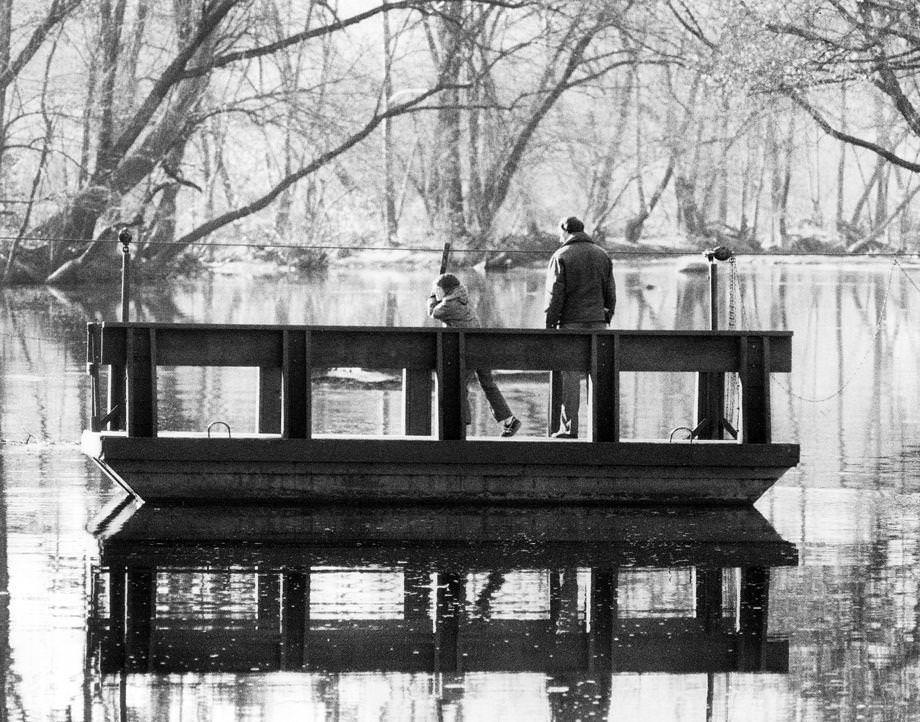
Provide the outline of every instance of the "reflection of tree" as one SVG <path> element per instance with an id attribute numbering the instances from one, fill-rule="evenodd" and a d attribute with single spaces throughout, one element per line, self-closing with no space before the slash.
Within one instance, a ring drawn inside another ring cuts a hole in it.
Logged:
<path id="1" fill-rule="evenodd" d="M 4 466 L 4 455 L 0 452 L 0 677 L 3 681 L 0 686 L 0 716 L 5 717 L 5 712 L 8 708 L 7 701 L 7 683 L 12 680 L 11 671 L 9 588 L 7 505 L 6 491 L 7 483 Z M 5 374 L 0 372 L 0 405 L 5 401 Z M 0 439 L 5 438 L 6 432 L 3 426 L 3 414 L 0 412 Z"/>
<path id="2" fill-rule="evenodd" d="M 47 291 L 63 305 L 76 324 L 82 323 L 89 319 L 101 321 L 120 321 L 120 286 L 115 282 L 105 284 L 89 284 L 75 288 L 62 289 L 50 287 Z M 189 322 L 188 317 L 178 308 L 174 294 L 164 293 L 158 288 L 142 284 L 134 284 L 130 302 L 132 321 L 142 320 L 173 323 Z M 81 345 L 79 357 L 85 351 Z"/>
<path id="3" fill-rule="evenodd" d="M 677 282 L 677 297 L 675 309 L 674 330 L 680 330 L 701 329 L 707 327 L 705 320 L 708 314 L 708 285 L 703 282 L 704 276 L 695 274 L 679 274 Z"/>

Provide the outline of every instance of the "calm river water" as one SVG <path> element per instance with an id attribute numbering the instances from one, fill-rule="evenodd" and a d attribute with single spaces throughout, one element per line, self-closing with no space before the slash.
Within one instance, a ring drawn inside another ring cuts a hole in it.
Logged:
<path id="1" fill-rule="evenodd" d="M 772 389 L 773 439 L 801 444 L 802 460 L 748 511 L 697 510 L 345 508 L 114 509 L 123 496 L 79 451 L 79 435 L 89 422 L 89 387 L 85 367 L 85 322 L 117 318 L 118 287 L 68 295 L 43 289 L 3 291 L 0 304 L 0 719 L 21 720 L 795 720 L 920 719 L 920 341 L 920 264 L 886 260 L 740 259 L 732 295 L 727 264 L 721 266 L 724 328 L 731 313 L 738 328 L 793 330 L 793 374 L 776 376 Z M 320 278 L 285 280 L 229 277 L 136 289 L 135 319 L 166 322 L 424 325 L 429 273 L 376 270 L 333 271 Z M 630 329 L 704 329 L 708 324 L 707 276 L 679 273 L 679 261 L 623 260 L 616 267 L 620 300 L 613 326 Z M 160 369 L 160 427 L 203 430 L 214 419 L 252 431 L 256 398 L 252 371 Z M 339 370 L 317 386 L 315 430 L 398 434 L 402 424 L 400 391 L 386 375 Z M 693 378 L 679 373 L 622 378 L 622 436 L 657 439 L 692 421 Z M 485 326 L 541 328 L 542 273 L 531 269 L 466 277 Z M 527 436 L 545 434 L 545 378 L 508 371 L 497 377 Z M 475 394 L 473 435 L 497 435 L 483 400 Z"/>

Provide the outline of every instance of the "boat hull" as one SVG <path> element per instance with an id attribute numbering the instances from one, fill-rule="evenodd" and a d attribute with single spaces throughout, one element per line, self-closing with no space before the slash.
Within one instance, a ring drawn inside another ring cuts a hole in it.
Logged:
<path id="1" fill-rule="evenodd" d="M 310 502 L 317 501 L 382 502 L 588 503 L 751 504 L 800 459 L 796 444 L 739 444 L 731 442 L 669 443 L 632 441 L 627 442 L 519 441 L 352 438 L 283 439 L 269 436 L 214 439 L 186 436 L 139 438 L 116 433 L 85 433 L 82 447 L 107 475 L 139 499 L 150 502 L 197 501 Z"/>

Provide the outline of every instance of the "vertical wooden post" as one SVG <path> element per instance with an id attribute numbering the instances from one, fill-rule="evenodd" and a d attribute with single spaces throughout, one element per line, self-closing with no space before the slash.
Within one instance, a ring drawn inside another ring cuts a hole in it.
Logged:
<path id="1" fill-rule="evenodd" d="M 91 380 L 91 431 L 98 432 L 102 430 L 101 418 L 103 414 L 101 407 L 99 370 L 100 366 L 101 337 L 99 324 L 93 323 L 87 323 L 87 371 Z"/>
<path id="2" fill-rule="evenodd" d="M 281 606 L 281 669 L 286 670 L 298 670 L 303 668 L 306 663 L 306 644 L 309 625 L 310 583 L 310 575 L 308 570 L 285 570 L 282 575 Z"/>
<path id="3" fill-rule="evenodd" d="M 403 422 L 404 434 L 408 436 L 430 436 L 432 424 L 432 375 L 429 369 L 408 369 L 403 369 Z"/>
<path id="4" fill-rule="evenodd" d="M 465 575 L 457 572 L 439 572 L 437 578 L 436 613 L 437 642 L 436 671 L 443 673 L 462 672 L 461 656 L 462 650 L 459 635 L 462 613 L 465 603 Z"/>
<path id="5" fill-rule="evenodd" d="M 696 618 L 700 620 L 705 631 L 709 632 L 718 630 L 722 615 L 722 570 L 718 568 L 696 567 Z"/>
<path id="6" fill-rule="evenodd" d="M 463 417 L 466 402 L 464 348 L 464 338 L 462 332 L 447 330 L 440 330 L 437 335 L 437 381 L 438 409 L 438 432 L 440 440 L 462 440 L 466 438 L 466 425 Z"/>
<path id="7" fill-rule="evenodd" d="M 741 569 L 740 607 L 738 612 L 740 637 L 738 653 L 739 671 L 755 671 L 764 669 L 765 662 L 768 610 L 770 569 L 765 567 L 750 567 Z"/>
<path id="8" fill-rule="evenodd" d="M 431 575 L 427 568 L 417 565 L 407 565 L 404 569 L 404 618 L 408 626 L 414 630 L 427 626 L 429 633 L 431 630 L 431 623 L 429 612 L 431 597 Z"/>
<path id="9" fill-rule="evenodd" d="M 550 624 L 557 628 L 558 626 L 562 608 L 562 601 L 561 597 L 563 578 L 562 580 L 563 572 L 558 569 L 551 569 L 549 572 L 549 610 Z"/>
<path id="10" fill-rule="evenodd" d="M 256 577 L 257 581 L 257 618 L 259 626 L 277 633 L 280 629 L 281 597 L 281 580 L 278 572 L 258 572 Z"/>
<path id="11" fill-rule="evenodd" d="M 155 329 L 147 327 L 128 327 L 126 340 L 127 366 L 126 400 L 127 414 L 127 436 L 144 437 L 155 437 L 157 433 L 156 347 Z"/>
<path id="12" fill-rule="evenodd" d="M 126 382 L 127 370 L 125 364 L 113 364 L 109 366 L 108 383 L 108 390 L 106 406 L 110 414 L 108 426 L 109 430 L 125 430 L 127 417 L 125 405 L 126 399 Z"/>
<path id="13" fill-rule="evenodd" d="M 258 373 L 257 426 L 258 433 L 273 434 L 281 433 L 283 373 L 281 367 L 259 367 Z"/>
<path id="14" fill-rule="evenodd" d="M 559 370 L 550 370 L 548 408 L 547 419 L 548 417 L 547 436 L 551 436 L 552 434 L 560 429 L 560 423 L 563 394 L 562 387 L 562 372 Z"/>
<path id="15" fill-rule="evenodd" d="M 310 331 L 284 330 L 283 335 L 282 400 L 282 435 L 286 438 L 309 439 L 311 435 L 310 343 Z"/>
<path id="16" fill-rule="evenodd" d="M 724 413 L 724 374 L 717 372 L 698 372 L 697 377 L 696 418 L 696 436 L 701 439 L 719 439 L 723 438 L 722 430 L 723 426 L 722 421 Z"/>
<path id="17" fill-rule="evenodd" d="M 770 350 L 768 337 L 744 336 L 740 339 L 741 346 L 740 351 L 742 395 L 742 443 L 771 443 L 770 392 L 769 377 L 770 373 L 769 358 Z"/>
<path id="18" fill-rule="evenodd" d="M 591 379 L 592 441 L 619 442 L 619 391 L 617 358 L 618 354 L 618 335 L 606 333 L 594 333 L 591 337 Z"/>
<path id="19" fill-rule="evenodd" d="M 565 567 L 567 568 L 550 570 L 550 622 L 553 626 L 556 634 L 574 633 L 578 631 L 578 596 L 577 567 Z"/>
<path id="20" fill-rule="evenodd" d="M 613 641 L 617 620 L 617 602 L 618 568 L 591 568 L 590 611 L 591 627 L 588 639 L 588 657 L 586 668 L 589 672 L 608 672 L 612 669 L 613 657 Z"/>
<path id="21" fill-rule="evenodd" d="M 120 564 L 109 568 L 108 580 L 109 614 L 109 630 L 102 645 L 100 662 L 101 672 L 108 673 L 123 671 L 125 664 L 125 627 L 126 605 L 125 593 L 126 571 L 125 567 Z"/>
<path id="22" fill-rule="evenodd" d="M 154 569 L 147 567 L 129 567 L 126 574 L 125 591 L 125 671 L 150 671 L 150 653 L 155 614 L 156 573 Z"/>
<path id="23" fill-rule="evenodd" d="M 128 327 L 117 329 L 122 334 L 121 345 L 125 352 L 123 363 L 113 364 L 109 367 L 106 405 L 109 416 L 108 429 L 113 430 L 125 430 L 127 416 L 125 407 L 126 393 L 127 347 Z M 109 333 L 114 334 L 116 329 L 110 329 Z"/>

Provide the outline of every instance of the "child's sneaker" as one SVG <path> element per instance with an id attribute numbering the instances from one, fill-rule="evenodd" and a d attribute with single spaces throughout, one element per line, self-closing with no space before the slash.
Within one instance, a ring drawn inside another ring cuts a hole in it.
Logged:
<path id="1" fill-rule="evenodd" d="M 510 437 L 515 435 L 521 426 L 521 421 L 514 416 L 512 416 L 503 423 L 503 428 L 501 433 L 501 437 Z"/>

